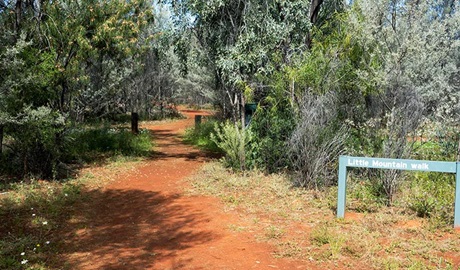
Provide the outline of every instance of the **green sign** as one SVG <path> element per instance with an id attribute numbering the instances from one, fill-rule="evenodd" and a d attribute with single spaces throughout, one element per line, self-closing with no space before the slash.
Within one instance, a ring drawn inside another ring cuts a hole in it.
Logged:
<path id="1" fill-rule="evenodd" d="M 409 170 L 418 171 L 454 173 L 456 174 L 455 208 L 454 219 L 454 227 L 460 227 L 460 162 L 448 162 L 434 161 L 414 160 L 394 159 L 380 158 L 356 157 L 344 156 L 340 156 L 339 161 L 339 172 L 338 191 L 337 214 L 337 218 L 344 218 L 346 199 L 346 189 L 347 167 L 369 168 L 384 169 Z"/>

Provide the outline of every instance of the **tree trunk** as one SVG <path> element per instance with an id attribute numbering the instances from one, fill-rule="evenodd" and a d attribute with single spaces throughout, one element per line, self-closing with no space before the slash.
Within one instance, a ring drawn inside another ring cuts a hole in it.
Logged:
<path id="1" fill-rule="evenodd" d="M 15 33 L 18 34 L 19 34 L 20 30 L 20 26 L 22 18 L 22 0 L 18 0 L 16 1 L 15 10 L 15 16 L 16 14 L 15 22 L 14 27 L 15 25 Z"/>
<path id="2" fill-rule="evenodd" d="M 131 129 L 132 133 L 136 135 L 139 134 L 139 127 L 138 123 L 139 119 L 138 113 L 135 112 L 131 112 Z"/>
<path id="3" fill-rule="evenodd" d="M 240 101 L 237 93 L 231 92 L 228 90 L 226 90 L 228 96 L 230 101 L 231 117 L 232 121 L 236 126 L 239 121 L 239 116 L 238 112 L 239 108 L 239 101 Z"/>
<path id="4" fill-rule="evenodd" d="M 244 130 L 246 122 L 245 119 L 245 100 L 244 93 L 240 93 L 240 113 L 242 129 Z"/>
<path id="5" fill-rule="evenodd" d="M 0 125 L 0 154 L 2 154 L 3 141 L 4 131 L 4 126 L 2 125 Z"/>
<path id="6" fill-rule="evenodd" d="M 67 82 L 64 78 L 63 81 L 61 83 L 62 91 L 61 89 L 60 101 L 59 106 L 60 112 L 64 112 L 65 101 L 65 97 L 68 90 L 68 87 Z"/>
<path id="7" fill-rule="evenodd" d="M 320 13 L 320 8 L 324 0 L 313 0 L 311 1 L 310 10 L 310 20 L 312 24 L 315 24 L 317 22 L 319 11 Z"/>

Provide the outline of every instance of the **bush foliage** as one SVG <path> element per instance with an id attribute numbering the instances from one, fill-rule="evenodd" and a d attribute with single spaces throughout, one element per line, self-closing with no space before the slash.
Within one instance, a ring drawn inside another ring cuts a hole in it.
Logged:
<path id="1" fill-rule="evenodd" d="M 225 165 L 231 168 L 242 171 L 247 170 L 248 156 L 251 152 L 250 145 L 251 147 L 252 134 L 250 130 L 242 128 L 228 121 L 220 124 L 215 123 L 214 133 L 211 133 L 211 139 L 217 146 L 220 149 L 225 153 L 225 157 L 222 159 Z"/>
<path id="2" fill-rule="evenodd" d="M 34 179 L 56 179 L 65 178 L 72 174 L 70 165 L 97 161 L 114 155 L 135 156 L 146 156 L 152 153 L 153 147 L 152 138 L 148 130 L 143 130 L 137 135 L 132 134 L 127 128 L 119 128 L 108 125 L 65 129 L 58 125 L 51 125 L 44 116 L 41 121 L 35 121 L 35 130 L 31 128 L 13 133 L 8 144 L 9 148 L 2 155 L 2 159 L 10 162 L 2 162 L 0 169 L 3 173 L 17 178 Z"/>
<path id="3" fill-rule="evenodd" d="M 253 118 L 249 127 L 252 134 L 252 152 L 248 154 L 250 167 L 256 167 L 271 172 L 276 172 L 280 170 L 284 170 L 291 167 L 291 165 L 288 157 L 287 142 L 293 130 L 295 123 L 293 107 L 291 107 L 286 99 L 276 99 L 275 97 L 269 96 L 258 108 Z"/>
<path id="4" fill-rule="evenodd" d="M 199 147 L 205 150 L 208 150 L 214 152 L 221 152 L 221 149 L 217 145 L 211 138 L 211 134 L 215 132 L 215 128 L 218 121 L 215 119 L 207 119 L 206 121 L 202 122 L 199 126 L 190 128 L 187 129 L 184 138 L 186 143 L 190 143 Z"/>

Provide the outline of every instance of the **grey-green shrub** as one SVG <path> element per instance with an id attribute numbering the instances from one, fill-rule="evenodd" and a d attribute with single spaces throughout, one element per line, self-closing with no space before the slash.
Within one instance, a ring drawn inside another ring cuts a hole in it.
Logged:
<path id="1" fill-rule="evenodd" d="M 337 108 L 336 98 L 333 93 L 329 93 L 322 95 L 315 95 L 310 93 L 306 93 L 301 103 L 300 114 L 297 125 L 294 130 L 290 138 L 288 145 L 289 156 L 295 171 L 298 174 L 297 181 L 299 185 L 306 187 L 320 188 L 325 186 L 329 186 L 336 182 L 337 176 L 337 163 L 338 157 L 344 150 L 344 144 L 348 135 L 346 129 L 337 123 L 337 117 L 338 113 Z"/>
<path id="2" fill-rule="evenodd" d="M 27 107 L 19 116 L 13 119 L 6 125 L 7 133 L 10 136 L 9 151 L 3 154 L 9 157 L 10 162 L 2 165 L 2 169 L 14 174 L 25 176 L 50 178 L 55 176 L 56 171 L 56 167 L 61 157 L 63 149 L 63 138 L 62 133 L 65 127 L 65 121 L 63 116 L 58 112 L 47 107 L 39 107 L 37 108 Z"/>
<path id="3" fill-rule="evenodd" d="M 228 121 L 220 124 L 215 123 L 215 133 L 211 133 L 211 140 L 215 142 L 218 147 L 225 153 L 225 157 L 223 159 L 225 165 L 234 169 L 243 171 L 247 168 L 246 163 L 246 157 L 250 149 L 250 145 L 252 134 L 249 129 L 244 129 Z"/>

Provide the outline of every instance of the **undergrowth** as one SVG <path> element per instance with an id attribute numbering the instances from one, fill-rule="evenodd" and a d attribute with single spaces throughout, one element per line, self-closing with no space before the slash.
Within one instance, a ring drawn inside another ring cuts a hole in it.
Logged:
<path id="1" fill-rule="evenodd" d="M 118 156 L 109 159 L 109 163 L 102 167 L 92 168 L 86 168 L 80 171 L 80 175 L 76 178 L 65 181 L 51 181 L 33 180 L 29 183 L 10 183 L 5 191 L 0 194 L 0 244 L 0 269 L 14 270 L 19 269 L 39 269 L 43 270 L 54 269 L 68 269 L 59 257 L 65 247 L 65 237 L 61 234 L 68 224 L 73 223 L 78 216 L 75 211 L 91 198 L 87 195 L 89 191 L 103 187 L 121 173 L 132 171 L 141 160 Z"/>
<path id="2" fill-rule="evenodd" d="M 215 131 L 215 126 L 218 121 L 213 119 L 209 119 L 196 126 L 186 129 L 184 136 L 184 141 L 187 143 L 192 144 L 199 147 L 204 150 L 215 152 L 221 152 L 220 148 L 217 145 L 211 138 L 211 134 Z"/>
<path id="3" fill-rule="evenodd" d="M 0 185 L 11 182 L 34 179 L 49 179 L 56 180 L 68 178 L 74 173 L 73 168 L 93 162 L 104 163 L 108 159 L 116 156 L 133 157 L 144 157 L 151 154 L 153 146 L 151 134 L 148 130 L 141 130 L 139 134 L 135 135 L 126 127 L 122 126 L 113 126 L 107 123 L 99 123 L 99 124 L 79 126 L 63 130 L 59 135 L 53 135 L 52 143 L 45 147 L 41 143 L 37 142 L 37 144 L 31 143 L 35 147 L 29 147 L 26 155 L 21 152 L 18 147 L 22 143 L 9 137 L 5 140 L 8 147 L 0 154 Z M 34 140 L 40 140 L 36 137 Z"/>
<path id="4" fill-rule="evenodd" d="M 62 183 L 39 181 L 33 181 L 29 184 L 19 183 L 10 185 L 12 189 L 7 193 L 0 196 L 0 218 L 2 221 L 0 224 L 0 269 L 49 269 L 46 267 L 57 263 L 55 254 L 62 248 L 61 236 L 56 233 L 62 224 L 71 217 L 74 210 L 73 206 L 77 201 L 81 200 L 81 185 L 77 182 Z"/>
<path id="5" fill-rule="evenodd" d="M 243 232 L 252 232 L 257 240 L 269 242 L 278 248 L 273 254 L 277 257 L 288 257 L 304 260 L 321 268 L 363 269 L 452 269 L 460 258 L 456 255 L 459 250 L 460 238 L 452 231 L 453 213 L 451 206 L 452 195 L 446 196 L 452 181 L 449 177 L 423 174 L 416 174 L 406 178 L 404 189 L 400 191 L 393 207 L 387 207 L 381 189 L 373 185 L 369 179 L 351 177 L 347 195 L 347 210 L 355 212 L 356 218 L 335 219 L 335 208 L 337 197 L 337 188 L 333 187 L 322 190 L 308 190 L 294 186 L 288 175 L 280 174 L 267 175 L 258 171 L 234 172 L 225 168 L 220 164 L 216 162 L 208 164 L 190 180 L 192 187 L 190 194 L 205 194 L 219 197 L 225 204 L 225 211 L 236 211 L 243 220 L 250 221 L 243 224 L 231 224 L 236 228 L 244 228 Z M 421 218 L 416 203 L 423 204 L 423 200 L 431 201 L 430 196 L 434 196 L 435 206 L 430 209 L 430 215 Z M 438 177 L 437 181 L 432 181 L 434 177 Z M 449 222 L 438 222 L 443 219 Z"/>
<path id="6" fill-rule="evenodd" d="M 126 156 L 145 156 L 150 155 L 153 147 L 152 138 L 150 132 L 145 129 L 141 129 L 139 134 L 135 135 L 131 133 L 131 131 L 126 128 L 105 125 L 101 127 L 93 127 L 82 129 L 75 129 L 70 131 L 71 141 L 68 158 L 78 159 L 89 162 L 109 156 L 119 155 Z"/>
<path id="7" fill-rule="evenodd" d="M 47 181 L 28 178 L 24 181 L 3 177 L 0 183 L 0 234 L 0 269 L 55 269 L 55 266 L 64 266 L 57 256 L 63 250 L 64 241 L 63 236 L 59 234 L 74 216 L 77 206 L 87 200 L 85 189 L 99 188 L 110 181 L 121 171 L 129 170 L 130 166 L 151 153 L 153 149 L 152 138 L 148 130 L 141 130 L 140 135 L 134 135 L 126 128 L 103 125 L 78 128 L 69 130 L 66 153 L 60 158 L 69 163 L 87 164 L 95 162 L 106 165 L 97 169 L 97 174 L 93 173 L 90 168 L 79 170 L 80 175 L 75 178 Z"/>

